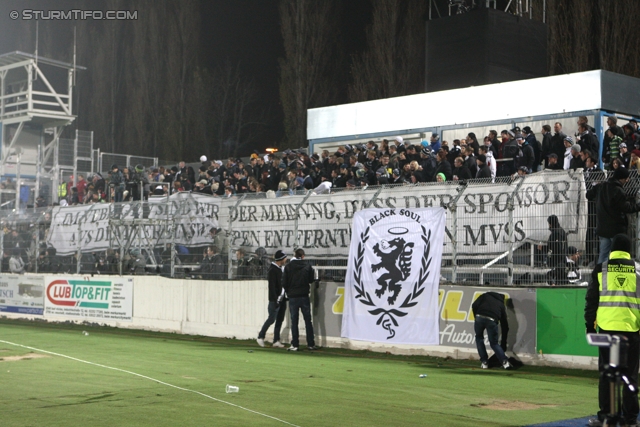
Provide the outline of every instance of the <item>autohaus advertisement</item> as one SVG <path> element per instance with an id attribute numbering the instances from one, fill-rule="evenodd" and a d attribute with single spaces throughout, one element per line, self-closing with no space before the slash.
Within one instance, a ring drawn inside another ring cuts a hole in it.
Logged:
<path id="1" fill-rule="evenodd" d="M 15 276 L 10 275 L 4 276 L 0 277 L 0 312 L 16 313 L 34 315 L 42 315 L 44 308 L 44 280 L 42 276 L 17 275 Z"/>

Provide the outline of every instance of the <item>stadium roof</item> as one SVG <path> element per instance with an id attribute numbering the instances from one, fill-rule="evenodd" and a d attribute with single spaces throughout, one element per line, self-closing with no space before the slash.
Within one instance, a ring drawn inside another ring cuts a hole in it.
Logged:
<path id="1" fill-rule="evenodd" d="M 604 110 L 636 117 L 640 116 L 640 79 L 601 70 L 585 72 L 435 92 L 318 108 L 308 110 L 307 129 L 307 138 L 311 140 L 416 129 L 474 123 L 479 123 L 592 110 Z"/>

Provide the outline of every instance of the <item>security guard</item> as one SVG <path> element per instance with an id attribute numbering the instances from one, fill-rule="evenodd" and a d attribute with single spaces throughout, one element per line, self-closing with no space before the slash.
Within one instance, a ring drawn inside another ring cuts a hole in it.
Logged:
<path id="1" fill-rule="evenodd" d="M 597 327 L 600 333 L 613 334 L 626 337 L 628 341 L 627 367 L 620 370 L 637 384 L 640 352 L 640 291 L 639 268 L 631 257 L 631 241 L 626 234 L 618 234 L 613 237 L 609 260 L 599 264 L 594 268 L 586 296 L 585 315 L 586 333 L 595 333 Z M 610 382 L 602 374 L 609 361 L 609 347 L 599 347 L 599 369 L 601 374 L 599 385 L 599 407 L 598 416 L 589 420 L 589 426 L 595 427 L 602 426 L 606 417 L 614 408 L 610 408 Z M 623 393 L 623 418 L 627 426 L 636 426 L 639 411 L 638 398 L 625 387 Z"/>
<path id="2" fill-rule="evenodd" d="M 63 182 L 58 185 L 58 200 L 65 199 L 67 195 L 67 183 L 63 181 Z"/>

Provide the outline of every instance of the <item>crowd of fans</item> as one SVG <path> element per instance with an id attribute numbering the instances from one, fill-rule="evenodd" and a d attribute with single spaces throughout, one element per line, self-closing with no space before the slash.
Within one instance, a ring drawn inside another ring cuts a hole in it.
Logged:
<path id="1" fill-rule="evenodd" d="M 597 169 L 601 159 L 610 171 L 622 166 L 631 170 L 640 168 L 640 131 L 634 119 L 620 128 L 614 116 L 608 117 L 608 128 L 602 141 L 603 149 L 600 159 L 600 142 L 585 116 L 578 118 L 578 131 L 574 136 L 564 135 L 562 124 L 543 125 L 538 137 L 529 126 L 503 130 L 499 133 L 493 129 L 480 141 L 475 133 L 471 132 L 463 139 L 442 142 L 437 133 L 417 144 L 406 143 L 402 137 L 363 144 L 345 144 L 332 153 L 327 150 L 310 155 L 304 150 L 288 150 L 261 156 L 256 150 L 246 163 L 240 158 L 222 160 L 209 160 L 203 155 L 199 167 L 180 162 L 177 166 L 148 169 L 141 165 L 121 168 L 113 164 L 107 177 L 95 173 L 88 182 L 83 175 L 78 174 L 75 186 L 73 177 L 59 186 L 58 195 L 63 204 L 75 205 L 111 201 L 119 202 L 183 192 L 199 193 L 222 197 L 231 197 L 237 194 L 273 192 L 278 196 L 314 189 L 318 192 L 381 185 L 490 179 L 535 173 L 541 170 Z"/>
<path id="2" fill-rule="evenodd" d="M 127 250 L 109 249 L 102 251 L 82 252 L 78 263 L 78 254 L 59 255 L 55 248 L 47 245 L 46 239 L 51 223 L 51 215 L 47 212 L 41 217 L 29 223 L 22 223 L 12 227 L 8 223 L 4 224 L 2 239 L 3 256 L 0 265 L 1 271 L 19 274 L 27 272 L 50 273 L 77 273 L 79 268 L 80 274 L 124 274 L 132 275 L 155 274 L 177 277 L 190 277 L 196 279 L 219 280 L 227 279 L 229 272 L 229 242 L 225 233 L 219 228 L 211 228 L 209 234 L 210 245 L 204 248 L 189 248 L 185 246 L 167 244 L 163 247 L 132 247 Z M 271 259 L 264 248 L 258 248 L 254 253 L 250 253 L 241 248 L 237 248 L 232 263 L 232 278 L 237 279 L 254 279 L 266 277 Z M 172 255 L 174 272 L 171 271 Z"/>
<path id="3" fill-rule="evenodd" d="M 601 159 L 609 171 L 626 168 L 632 171 L 640 169 L 640 132 L 634 119 L 620 128 L 615 117 L 608 117 L 608 129 L 601 143 L 585 117 L 579 117 L 578 132 L 573 136 L 564 135 L 561 122 L 542 126 L 539 139 L 529 126 L 502 130 L 499 135 L 494 129 L 480 141 L 472 131 L 463 140 L 441 141 L 438 134 L 433 134 L 429 140 L 414 144 L 406 143 L 402 137 L 376 142 L 340 146 L 334 153 L 325 150 L 321 153 L 308 155 L 305 150 L 291 150 L 265 155 L 254 152 L 246 163 L 241 159 L 209 160 L 203 155 L 199 164 L 187 165 L 184 161 L 171 168 L 162 167 L 147 169 L 141 165 L 121 168 L 114 163 L 106 177 L 98 173 L 88 178 L 81 173 L 58 186 L 60 205 L 70 205 L 130 201 L 182 192 L 200 193 L 220 197 L 231 197 L 238 194 L 260 193 L 276 197 L 314 189 L 318 193 L 326 193 L 334 189 L 345 189 L 378 185 L 409 184 L 428 182 L 464 181 L 475 178 L 495 181 L 496 177 L 509 177 L 534 173 L 544 169 L 561 170 L 584 168 L 587 190 L 597 181 L 603 179 L 598 164 Z M 2 271 L 14 272 L 35 271 L 36 265 L 39 272 L 77 272 L 78 259 L 75 255 L 63 257 L 57 255 L 54 249 L 45 245 L 50 219 L 48 215 L 25 230 L 4 228 Z M 81 273 L 112 273 L 139 274 L 150 272 L 169 274 L 171 249 L 167 247 L 153 250 L 133 249 L 121 255 L 118 249 L 81 255 Z M 178 245 L 174 248 L 174 268 L 196 278 L 219 279 L 228 277 L 228 242 L 219 229 L 211 229 L 211 247 L 191 249 Z M 248 254 L 239 248 L 233 261 L 235 277 L 251 278 L 260 276 L 269 265 L 269 258 L 264 249 Z M 598 239 L 592 234 L 594 206 L 589 202 L 589 225 L 584 262 L 593 262 Z M 14 184 L 9 180 L 2 184 L 8 189 Z M 43 202 L 39 197 L 36 203 L 40 206 Z M 602 143 L 602 158 L 598 157 Z"/>

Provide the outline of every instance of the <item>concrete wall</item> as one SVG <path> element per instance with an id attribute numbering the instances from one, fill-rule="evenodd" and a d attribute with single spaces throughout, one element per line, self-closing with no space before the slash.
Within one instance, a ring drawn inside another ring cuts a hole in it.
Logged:
<path id="1" fill-rule="evenodd" d="M 133 308 L 134 322 L 117 324 L 122 327 L 141 328 L 152 330 L 220 337 L 234 337 L 240 339 L 255 338 L 267 315 L 267 283 L 263 281 L 229 281 L 215 282 L 196 280 L 178 280 L 152 276 L 134 277 L 134 303 Z"/>
<path id="2" fill-rule="evenodd" d="M 133 276 L 133 321 L 105 321 L 100 323 L 115 327 L 241 339 L 255 339 L 267 315 L 267 282 L 259 280 L 251 281 L 226 281 L 218 282 L 195 280 L 178 280 L 155 276 Z M 478 359 L 475 345 L 467 339 L 451 339 L 451 333 L 469 335 L 473 330 L 473 318 L 468 314 L 473 296 L 490 289 L 483 287 L 440 286 L 440 320 L 441 346 L 394 345 L 370 342 L 354 341 L 340 337 L 340 328 L 342 317 L 342 284 L 333 282 L 323 283 L 312 293 L 312 302 L 316 340 L 320 346 L 360 349 L 398 354 L 449 357 L 456 359 Z M 501 288 L 496 291 L 508 293 L 516 309 L 511 308 L 508 315 L 510 324 L 509 349 L 515 349 L 519 358 L 527 364 L 597 369 L 597 359 L 565 348 L 566 354 L 548 354 L 536 351 L 536 333 L 540 334 L 535 306 L 536 289 Z M 48 315 L 29 315 L 13 313 L 2 313 L 9 318 L 39 318 L 54 322 L 79 319 Z M 69 280 L 108 280 L 108 276 L 98 276 L 91 278 L 80 276 L 64 276 Z M 283 341 L 290 341 L 288 314 L 282 331 Z M 565 307 L 565 313 L 583 310 L 576 302 L 574 307 Z M 304 343 L 304 323 L 300 320 L 300 333 Z M 265 340 L 272 341 L 272 327 Z M 451 293 L 458 295 L 455 299 L 446 297 Z M 449 317 L 454 311 L 457 316 Z"/>

